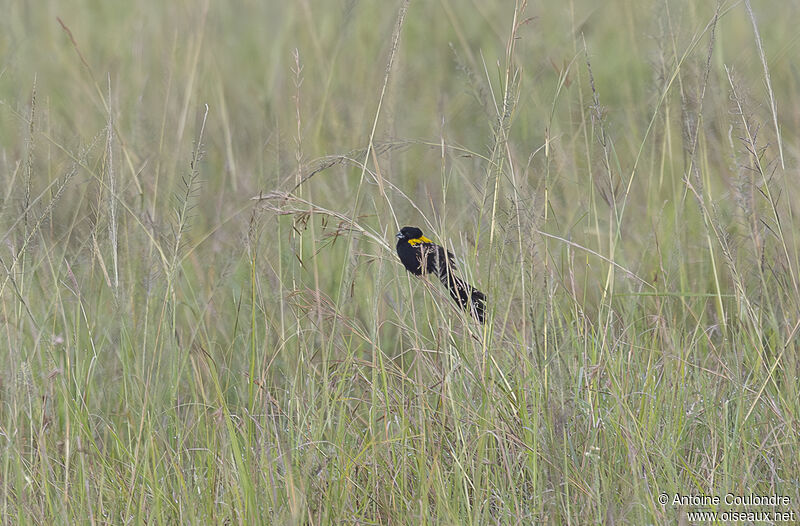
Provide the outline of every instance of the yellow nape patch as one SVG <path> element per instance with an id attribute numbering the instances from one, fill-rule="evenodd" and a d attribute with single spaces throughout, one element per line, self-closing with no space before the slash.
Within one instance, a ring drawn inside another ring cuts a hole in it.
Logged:
<path id="1" fill-rule="evenodd" d="M 408 242 L 411 246 L 414 246 L 421 243 L 432 243 L 432 241 L 426 237 L 425 236 L 421 236 L 421 237 L 413 239 L 409 239 Z"/>

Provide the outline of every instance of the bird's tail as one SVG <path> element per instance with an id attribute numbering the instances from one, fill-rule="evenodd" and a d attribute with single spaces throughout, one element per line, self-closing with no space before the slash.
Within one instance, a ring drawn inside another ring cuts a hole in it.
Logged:
<path id="1" fill-rule="evenodd" d="M 458 305 L 472 314 L 472 316 L 481 323 L 485 323 L 486 298 L 485 294 L 475 288 L 457 276 L 448 268 L 447 271 L 439 273 L 439 279 L 448 289 L 451 296 Z"/>

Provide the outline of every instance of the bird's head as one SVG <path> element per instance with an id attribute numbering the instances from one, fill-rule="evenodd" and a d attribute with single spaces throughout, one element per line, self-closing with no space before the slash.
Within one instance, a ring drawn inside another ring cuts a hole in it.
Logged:
<path id="1" fill-rule="evenodd" d="M 416 227 L 404 226 L 396 235 L 397 240 L 407 240 L 418 239 L 423 237 L 422 231 Z"/>

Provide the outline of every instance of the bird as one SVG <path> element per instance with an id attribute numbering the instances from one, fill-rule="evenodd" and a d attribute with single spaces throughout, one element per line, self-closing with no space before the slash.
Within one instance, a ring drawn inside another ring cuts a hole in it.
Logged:
<path id="1" fill-rule="evenodd" d="M 463 309 L 471 313 L 473 317 L 481 323 L 485 323 L 486 303 L 486 295 L 455 275 L 455 263 L 453 254 L 423 235 L 422 230 L 416 227 L 404 226 L 396 235 L 397 243 L 396 248 L 398 256 L 409 273 L 418 276 L 428 273 L 434 273 L 443 285 L 448 289 L 453 300 Z"/>

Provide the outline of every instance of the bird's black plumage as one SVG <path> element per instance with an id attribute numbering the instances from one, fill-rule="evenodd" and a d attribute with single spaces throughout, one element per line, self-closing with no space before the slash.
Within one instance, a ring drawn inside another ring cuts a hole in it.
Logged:
<path id="1" fill-rule="evenodd" d="M 460 278 L 455 275 L 454 255 L 424 236 L 420 228 L 407 226 L 402 228 L 396 236 L 398 241 L 396 247 L 399 258 L 409 272 L 417 276 L 427 273 L 434 273 L 448 289 L 452 298 L 462 308 L 468 311 L 480 322 L 484 324 L 485 318 L 486 296 Z"/>

